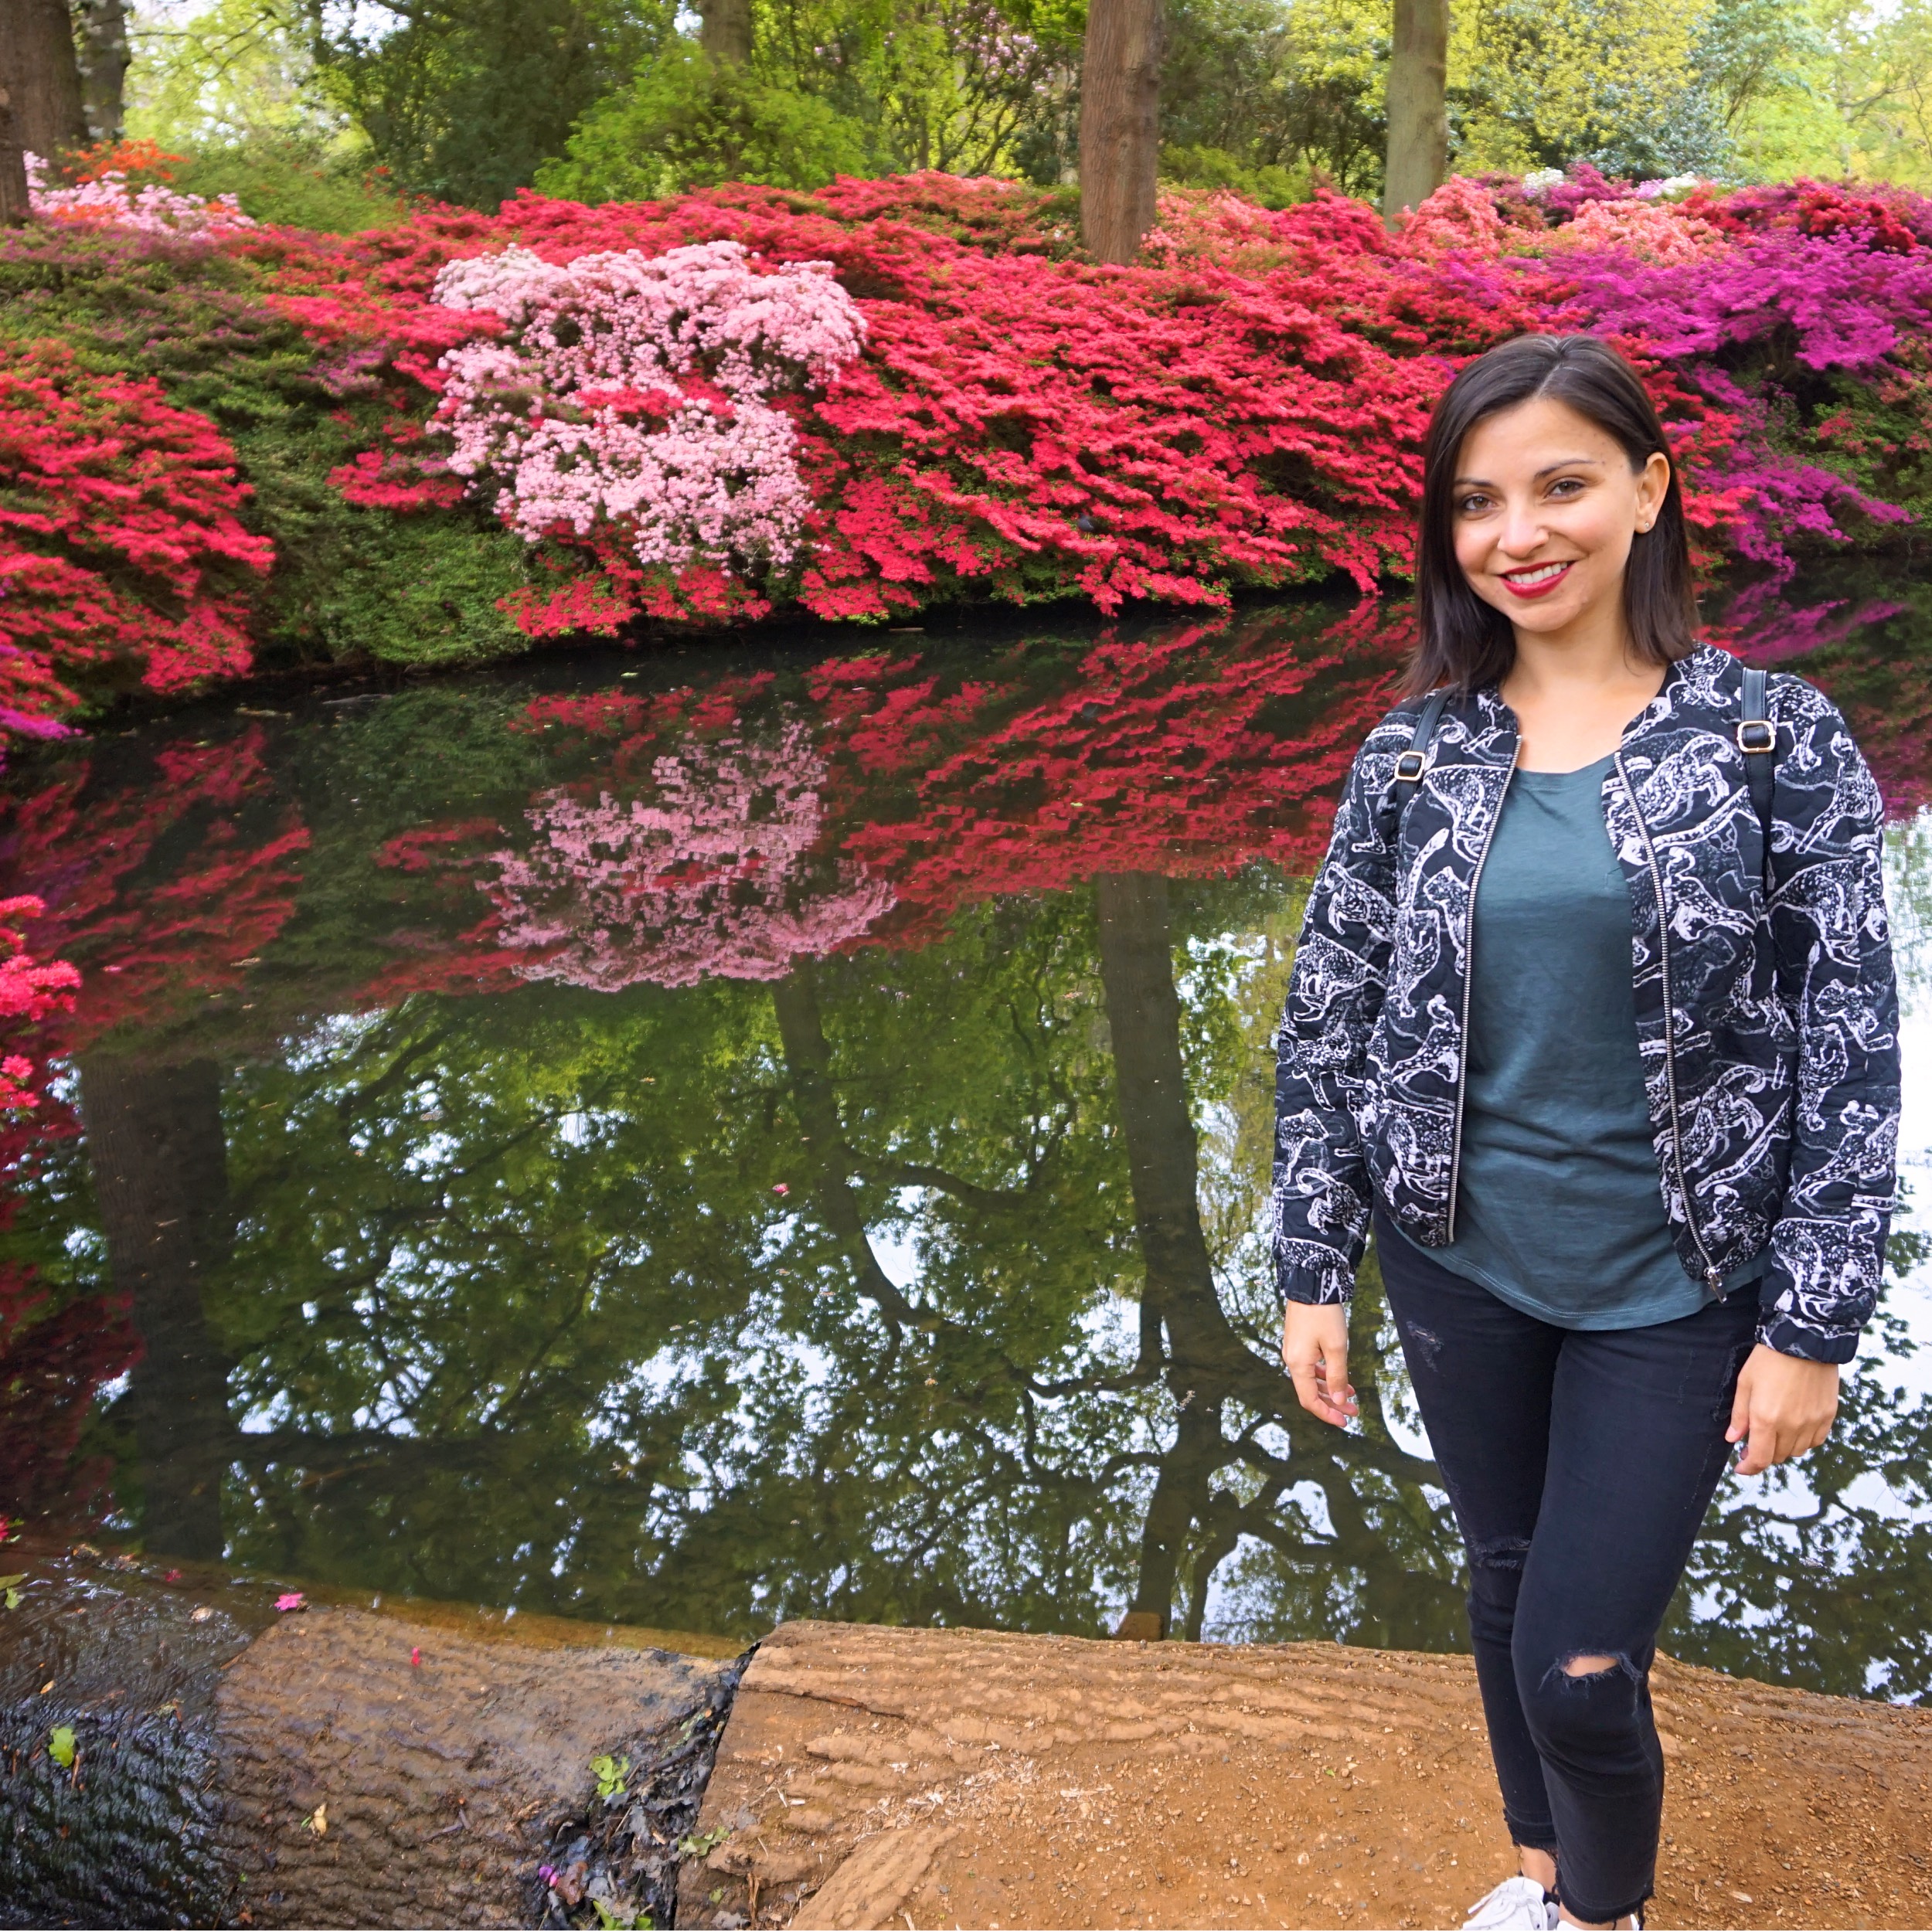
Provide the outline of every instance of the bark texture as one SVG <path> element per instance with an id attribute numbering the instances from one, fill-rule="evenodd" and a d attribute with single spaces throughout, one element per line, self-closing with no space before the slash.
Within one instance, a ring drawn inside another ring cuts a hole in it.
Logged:
<path id="1" fill-rule="evenodd" d="M 1131 262 L 1155 218 L 1159 147 L 1160 71 L 1164 49 L 1165 24 L 1162 0 L 1093 0 L 1088 12 L 1083 61 L 1080 151 L 1083 240 L 1097 260 L 1114 263 Z"/>
<path id="2" fill-rule="evenodd" d="M 29 212 L 19 107 L 22 81 L 22 51 L 25 12 L 17 0 L 0 0 L 0 225 L 18 226 L 27 222 Z"/>
<path id="3" fill-rule="evenodd" d="M 1394 0 L 1393 40 L 1386 87 L 1387 144 L 1383 206 L 1385 217 L 1393 226 L 1403 209 L 1418 206 L 1445 178 L 1447 157 L 1446 77 L 1450 19 L 1448 0 Z"/>
<path id="4" fill-rule="evenodd" d="M 1514 1861 L 1498 1810 L 1473 1668 L 1467 1656 L 1415 1654 L 1338 1644 L 1125 1644 L 962 1629 L 880 1628 L 801 1622 L 782 1625 L 762 1644 L 744 1677 L 697 1824 L 699 1841 L 730 1834 L 682 1874 L 679 1926 L 787 1923 L 826 1931 L 940 1926 L 1238 1925 L 1450 1925 Z M 1932 1822 L 1932 1712 L 1771 1688 L 1658 1660 L 1652 1688 L 1670 1778 L 1656 1919 L 1723 1931 L 1769 1925 L 1923 1926 L 1932 1898 L 1923 1847 Z M 1853 1894 L 1844 1853 L 1848 1830 L 1863 1848 Z"/>
<path id="5" fill-rule="evenodd" d="M 714 61 L 743 66 L 750 62 L 753 49 L 753 19 L 750 0 L 704 0 L 700 8 L 701 23 L 699 46 Z"/>
<path id="6" fill-rule="evenodd" d="M 231 1252 L 234 1224 L 226 1178 L 219 1069 L 210 1061 L 174 1064 L 94 1057 L 81 1063 L 81 1109 L 115 1287 L 129 1297 L 144 1351 L 131 1375 L 128 1397 L 142 1467 L 145 1540 L 151 1552 L 196 1560 L 219 1560 L 223 1551 L 220 1492 L 232 1443 L 226 1394 L 229 1368 L 204 1319 L 202 1286 Z"/>
<path id="7" fill-rule="evenodd" d="M 663 1871 L 657 1910 L 669 1902 L 678 1839 L 690 1828 L 716 1739 L 712 1722 L 736 1683 L 736 1664 L 594 1642 L 476 1639 L 396 1617 L 320 1607 L 277 1618 L 273 1586 L 237 1586 L 211 1568 L 166 1583 L 158 1564 L 9 1544 L 9 1565 L 29 1572 L 23 1604 L 0 1621 L 0 1924 L 516 1926 L 536 1923 L 544 1906 L 538 1864 L 550 1860 L 582 1898 L 595 1898 L 618 1858 L 592 1837 L 642 1834 Z M 698 1742 L 704 1753 L 679 1781 L 697 1787 L 668 1808 L 654 1802 L 654 1773 Z M 604 1753 L 631 1760 L 623 1801 L 597 1802 L 590 1759 Z M 77 1759 L 65 1770 L 47 1754 L 54 1726 L 73 1731 Z"/>
<path id="8" fill-rule="evenodd" d="M 80 32 L 80 65 L 84 112 L 91 138 L 97 142 L 121 140 L 124 129 L 124 81 L 131 61 L 125 0 L 80 0 L 77 13 Z"/>
<path id="9" fill-rule="evenodd" d="M 23 148 L 48 159 L 68 148 L 84 146 L 89 140 L 73 25 L 66 0 L 0 0 L 0 62 L 13 110 L 15 134 Z"/>

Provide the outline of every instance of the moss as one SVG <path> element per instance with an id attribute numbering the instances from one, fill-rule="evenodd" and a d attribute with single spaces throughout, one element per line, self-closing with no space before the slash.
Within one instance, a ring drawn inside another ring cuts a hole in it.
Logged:
<path id="1" fill-rule="evenodd" d="M 529 641 L 496 605 L 525 581 L 525 545 L 502 528 L 478 528 L 473 518 L 458 514 L 420 513 L 401 518 L 380 511 L 350 511 L 353 523 L 338 573 L 318 587 L 308 618 L 332 658 L 364 654 L 388 665 L 444 668 L 512 654 L 528 648 Z"/>

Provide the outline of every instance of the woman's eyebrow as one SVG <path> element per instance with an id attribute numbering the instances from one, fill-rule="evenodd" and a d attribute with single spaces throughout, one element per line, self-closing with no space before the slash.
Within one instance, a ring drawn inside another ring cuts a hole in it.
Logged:
<path id="1" fill-rule="evenodd" d="M 1602 459 L 1577 455 L 1546 466 L 1534 472 L 1532 480 L 1539 480 L 1563 469 L 1580 467 L 1603 467 Z M 1459 475 L 1451 486 L 1455 488 L 1495 487 L 1487 479 Z"/>

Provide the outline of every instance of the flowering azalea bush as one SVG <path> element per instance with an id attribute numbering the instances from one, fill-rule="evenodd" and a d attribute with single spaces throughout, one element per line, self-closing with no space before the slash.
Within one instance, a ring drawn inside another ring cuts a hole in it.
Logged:
<path id="1" fill-rule="evenodd" d="M 648 257 L 635 250 L 591 253 L 560 267 L 523 248 L 453 261 L 437 276 L 433 297 L 442 307 L 494 314 L 504 331 L 446 353 L 440 420 L 455 440 L 449 467 L 458 475 L 497 479 L 496 511 L 526 539 L 617 531 L 639 564 L 680 569 L 693 563 L 782 569 L 792 561 L 812 500 L 798 472 L 793 425 L 767 399 L 781 390 L 829 381 L 861 348 L 866 324 L 825 262 L 805 261 L 760 273 L 738 243 L 723 240 Z"/>
<path id="2" fill-rule="evenodd" d="M 30 209 L 40 219 L 125 227 L 152 234 L 201 236 L 213 240 L 225 233 L 257 226 L 241 209 L 235 196 L 226 193 L 210 201 L 199 195 L 179 192 L 158 181 L 133 186 L 126 168 L 110 165 L 86 172 L 71 185 L 48 185 L 46 163 L 30 151 L 25 157 Z"/>
<path id="3" fill-rule="evenodd" d="M 1221 191 L 1168 192 L 1138 264 L 1100 266 L 1082 257 L 1066 198 L 1018 184 L 927 175 L 835 184 L 811 195 L 742 185 L 598 207 L 524 193 L 493 215 L 424 206 L 391 228 L 342 237 L 284 228 L 145 226 L 136 199 L 49 206 L 38 227 L 0 237 L 0 295 L 47 348 L 19 328 L 1 352 L 0 526 L 14 586 L 0 603 L 0 727 L 47 729 L 100 687 L 168 689 L 245 671 L 257 651 L 448 663 L 549 636 L 785 612 L 889 623 L 949 600 L 1082 599 L 1108 613 L 1139 601 L 1223 610 L 1236 593 L 1345 576 L 1365 590 L 1409 570 L 1423 432 L 1432 403 L 1462 360 L 1523 329 L 1596 330 L 1631 357 L 1658 402 L 1685 481 L 1702 568 L 1740 559 L 1780 573 L 1824 546 L 1879 543 L 1932 510 L 1932 202 L 1903 190 L 1805 182 L 1727 192 L 1697 182 L 1615 182 L 1581 166 L 1562 176 L 1451 180 L 1391 235 L 1370 207 L 1330 192 L 1274 211 Z M 159 543 L 104 509 L 120 487 Z"/>
<path id="4" fill-rule="evenodd" d="M 60 730 L 59 714 L 78 701 L 64 679 L 78 669 L 169 692 L 209 676 L 239 675 L 250 662 L 247 627 L 249 580 L 267 570 L 273 546 L 240 520 L 248 488 L 235 474 L 233 451 L 206 419 L 169 406 L 158 382 L 87 372 L 60 343 L 41 343 L 0 358 L 0 722 L 17 733 L 43 736 Z"/>

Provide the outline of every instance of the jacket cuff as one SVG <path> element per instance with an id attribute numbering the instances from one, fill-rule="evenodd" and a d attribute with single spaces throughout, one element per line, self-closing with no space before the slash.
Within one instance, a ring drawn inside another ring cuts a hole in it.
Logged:
<path id="1" fill-rule="evenodd" d="M 1277 1241 L 1275 1256 L 1277 1290 L 1284 1301 L 1318 1305 L 1345 1304 L 1352 1297 L 1356 1270 L 1344 1254 L 1321 1243 L 1298 1240 Z"/>
<path id="2" fill-rule="evenodd" d="M 1784 1314 L 1767 1309 L 1760 1321 L 1757 1337 L 1760 1342 L 1779 1353 L 1802 1360 L 1842 1365 L 1852 1361 L 1856 1351 L 1858 1331 L 1841 1332 L 1801 1325 Z"/>

